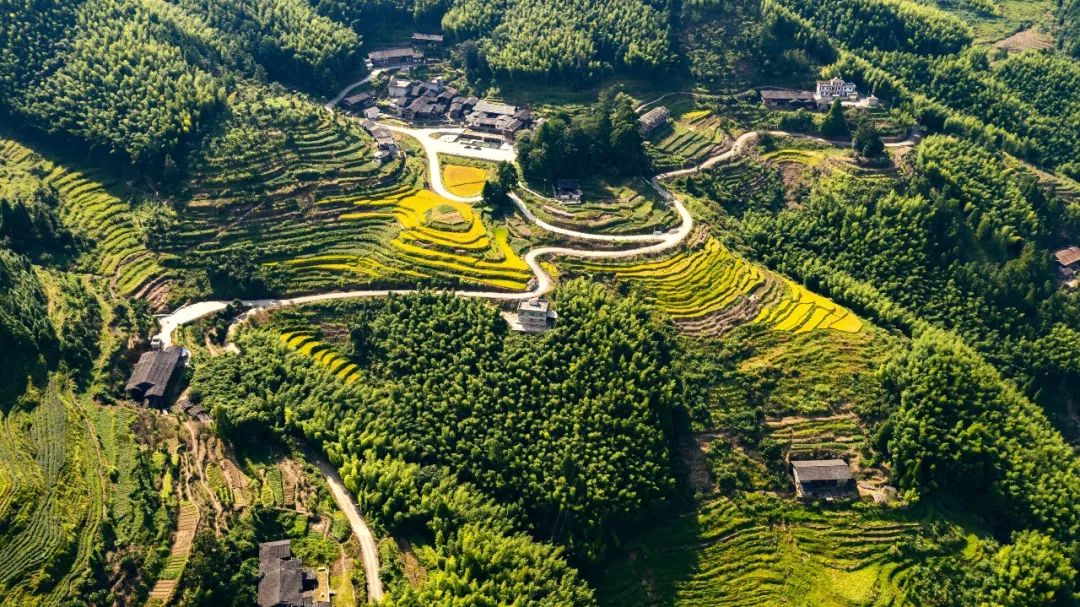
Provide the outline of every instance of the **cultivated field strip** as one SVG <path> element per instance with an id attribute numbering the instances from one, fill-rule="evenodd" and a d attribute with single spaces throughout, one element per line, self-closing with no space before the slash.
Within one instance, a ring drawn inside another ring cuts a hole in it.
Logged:
<path id="1" fill-rule="evenodd" d="M 920 524 L 890 511 L 813 511 L 762 496 L 747 496 L 738 502 L 724 498 L 703 503 L 696 514 L 677 518 L 646 533 L 641 540 L 628 547 L 630 556 L 613 562 L 598 581 L 598 598 L 603 606 L 751 607 L 791 605 L 903 605 L 903 576 L 912 564 L 891 549 L 901 540 L 908 539 Z"/>
<path id="2" fill-rule="evenodd" d="M 143 235 L 133 224 L 131 203 L 113 194 L 114 182 L 94 170 L 76 170 L 64 167 L 44 159 L 30 149 L 12 140 L 0 140 L 0 161 L 40 174 L 44 182 L 57 190 L 61 203 L 59 211 L 62 220 L 74 230 L 94 241 L 94 253 L 98 273 L 109 278 L 123 295 L 149 295 L 149 289 L 143 289 L 154 283 L 162 287 L 164 281 L 172 277 L 171 272 L 160 265 L 158 257 L 147 249 Z"/>
<path id="3" fill-rule="evenodd" d="M 746 322 L 762 324 L 779 331 L 805 332 L 821 329 L 831 329 L 852 333 L 861 330 L 862 322 L 849 311 L 785 278 L 778 276 L 735 255 L 714 239 L 707 239 L 702 246 L 692 250 L 684 250 L 657 260 L 637 263 L 629 262 L 568 262 L 570 267 L 582 272 L 609 275 L 638 286 L 650 303 L 687 331 L 694 333 L 717 333 Z"/>
<path id="4" fill-rule="evenodd" d="M 337 377 L 347 383 L 351 383 L 359 379 L 358 366 L 333 350 L 331 346 L 316 339 L 312 333 L 300 331 L 289 331 L 280 334 L 280 341 L 291 349 L 303 355 L 310 357 Z"/>
<path id="5" fill-rule="evenodd" d="M 97 439 L 80 409 L 66 392 L 60 380 L 53 380 L 40 396 L 37 406 L 30 412 L 11 410 L 0 421 L 0 509 L 0 519 L 7 521 L 0 533 L 0 594 L 13 604 L 30 604 L 48 607 L 60 605 L 70 591 L 71 581 L 85 573 L 96 542 L 100 540 L 98 532 L 104 513 L 103 471 L 94 444 Z M 50 571 L 60 560 L 71 563 L 63 577 L 54 578 Z"/>

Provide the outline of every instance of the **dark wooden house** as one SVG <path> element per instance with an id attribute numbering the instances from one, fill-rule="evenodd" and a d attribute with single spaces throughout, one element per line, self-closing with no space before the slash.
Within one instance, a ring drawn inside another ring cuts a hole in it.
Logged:
<path id="1" fill-rule="evenodd" d="M 790 461 L 796 492 L 799 497 L 818 499 L 842 499 L 857 496 L 857 489 L 854 476 L 849 466 L 843 459 L 831 459 L 827 460 L 816 460 Z"/>
<path id="2" fill-rule="evenodd" d="M 181 364 L 184 353 L 182 349 L 177 347 L 173 347 L 163 350 L 152 350 L 143 354 L 139 359 L 134 368 L 125 389 L 133 400 L 142 401 L 151 407 L 161 408 L 166 405 L 167 397 L 177 371 Z"/>
<path id="3" fill-rule="evenodd" d="M 304 567 L 302 561 L 291 554 L 291 540 L 281 540 L 259 544 L 259 577 L 257 596 L 257 602 L 260 607 L 329 607 L 328 603 L 314 601 L 313 596 L 318 583 L 317 577 L 312 569 Z"/>
<path id="4" fill-rule="evenodd" d="M 361 92 L 349 96 L 342 100 L 342 104 L 345 108 L 351 111 L 358 112 L 364 109 L 372 106 L 375 102 L 375 96 L 370 92 Z"/>
<path id="5" fill-rule="evenodd" d="M 784 89 L 767 89 L 765 90 L 760 90 L 759 93 L 765 106 L 771 109 L 784 110 L 806 109 L 815 110 L 819 107 L 812 91 L 803 91 Z"/>
<path id="6" fill-rule="evenodd" d="M 372 66 L 376 68 L 383 67 L 390 67 L 408 65 L 416 63 L 424 57 L 422 53 L 410 47 L 401 48 L 376 51 L 369 53 L 368 59 Z"/>
<path id="7" fill-rule="evenodd" d="M 560 179 L 555 181 L 555 193 L 557 199 L 565 204 L 577 204 L 581 202 L 583 195 L 579 180 L 573 179 Z"/>

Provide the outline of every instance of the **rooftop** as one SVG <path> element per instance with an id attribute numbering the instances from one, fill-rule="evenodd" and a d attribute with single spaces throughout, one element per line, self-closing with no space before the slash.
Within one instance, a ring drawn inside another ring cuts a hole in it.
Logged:
<path id="1" fill-rule="evenodd" d="M 1057 250 L 1054 252 L 1054 256 L 1058 263 L 1063 266 L 1068 266 L 1080 262 L 1080 247 L 1074 246 L 1069 246 Z"/>
<path id="2" fill-rule="evenodd" d="M 405 57 L 418 57 L 422 55 L 410 47 L 401 47 L 403 48 L 388 49 L 369 52 L 368 59 L 377 60 L 391 59 Z"/>
<path id="3" fill-rule="evenodd" d="M 439 34 L 412 33 L 412 39 L 416 41 L 433 42 L 443 42 L 445 35 Z"/>
<path id="4" fill-rule="evenodd" d="M 302 561 L 291 556 L 291 540 L 281 540 L 260 544 L 259 557 L 259 568 L 260 576 L 257 593 L 257 602 L 262 607 L 308 607 L 312 605 L 311 588 L 315 581 L 314 571 L 304 567 Z"/>
<path id="5" fill-rule="evenodd" d="M 809 91 L 801 91 L 789 89 L 767 89 L 758 91 L 763 100 L 797 100 L 814 101 L 814 93 Z"/>
<path id="6" fill-rule="evenodd" d="M 520 312 L 524 311 L 529 312 L 546 313 L 549 308 L 549 303 L 546 299 L 534 298 L 532 299 L 526 300 L 519 302 L 518 311 Z"/>
<path id="7" fill-rule="evenodd" d="M 800 482 L 826 481 L 837 481 L 854 480 L 854 476 L 846 461 L 839 459 L 831 459 L 827 460 L 815 460 L 791 461 L 791 465 L 797 475 Z"/>
<path id="8" fill-rule="evenodd" d="M 555 188 L 559 191 L 581 191 L 580 182 L 575 179 L 560 179 L 556 181 Z"/>
<path id="9" fill-rule="evenodd" d="M 503 115 L 514 115 L 517 111 L 517 107 L 511 105 L 484 100 L 476 103 L 474 110 L 477 112 L 488 114 Z"/>
<path id="10" fill-rule="evenodd" d="M 165 350 L 153 350 L 142 354 L 135 366 L 125 389 L 129 391 L 137 390 L 142 392 L 144 397 L 159 397 L 163 396 L 182 355 L 182 348 L 173 347 Z"/>

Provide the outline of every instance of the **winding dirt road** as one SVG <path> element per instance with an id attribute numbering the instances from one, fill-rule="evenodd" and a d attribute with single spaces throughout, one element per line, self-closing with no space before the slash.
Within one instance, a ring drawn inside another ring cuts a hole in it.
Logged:
<path id="1" fill-rule="evenodd" d="M 316 465 L 324 476 L 331 490 L 332 495 L 339 508 L 346 516 L 353 532 L 360 544 L 362 559 L 367 585 L 368 602 L 378 602 L 382 600 L 384 592 L 379 574 L 378 545 L 370 528 L 362 516 L 358 507 L 345 487 L 337 471 L 326 461 L 320 457 L 314 457 Z"/>
<path id="2" fill-rule="evenodd" d="M 554 287 L 554 281 L 540 264 L 540 258 L 560 256 L 601 259 L 625 258 L 662 252 L 678 246 L 693 230 L 694 220 L 682 201 L 662 185 L 660 181 L 698 172 L 743 152 L 749 142 L 758 136 L 756 132 L 747 132 L 738 137 L 729 150 L 711 157 L 694 167 L 661 174 L 651 178 L 651 185 L 673 206 L 682 221 L 678 228 L 663 234 L 616 235 L 581 232 L 552 225 L 538 218 L 516 194 L 510 193 L 511 199 L 525 218 L 542 229 L 577 240 L 612 243 L 649 243 L 635 248 L 614 250 L 595 250 L 548 246 L 530 249 L 523 258 L 535 276 L 535 285 L 528 291 L 519 293 L 467 290 L 454 291 L 457 296 L 506 301 L 524 300 L 545 294 Z M 514 149 L 469 148 L 441 136 L 461 133 L 462 129 L 450 128 L 414 129 L 384 123 L 389 130 L 415 138 L 423 147 L 429 163 L 429 182 L 433 191 L 449 199 L 464 202 L 477 202 L 481 197 L 460 197 L 448 192 L 442 181 L 439 160 L 439 153 L 466 156 L 495 162 L 514 159 Z M 341 510 L 345 513 L 362 549 L 363 563 L 367 577 L 369 600 L 378 601 L 384 594 L 379 576 L 378 546 L 372 533 L 344 486 L 336 470 L 320 458 L 316 463 L 326 479 Z M 259 311 L 333 300 L 384 297 L 394 294 L 411 294 L 415 289 L 394 290 L 359 290 L 321 293 L 290 298 L 247 300 L 242 303 L 251 308 L 235 320 L 234 325 L 245 321 Z M 171 314 L 158 318 L 161 329 L 159 336 L 164 347 L 171 344 L 173 334 L 178 327 L 225 309 L 229 301 L 205 301 L 181 307 Z M 909 140 L 888 145 L 892 148 L 912 144 Z M 775 135 L 791 135 L 782 131 L 771 131 Z"/>

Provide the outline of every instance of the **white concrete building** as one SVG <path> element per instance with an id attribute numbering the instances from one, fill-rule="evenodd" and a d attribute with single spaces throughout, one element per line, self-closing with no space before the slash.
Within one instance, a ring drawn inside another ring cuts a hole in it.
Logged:
<path id="1" fill-rule="evenodd" d="M 517 313 L 518 326 L 512 326 L 516 330 L 527 332 L 539 332 L 546 331 L 557 317 L 556 312 L 550 308 L 549 301 L 539 298 L 534 298 L 519 302 Z"/>
<path id="2" fill-rule="evenodd" d="M 816 91 L 814 96 L 817 101 L 824 103 L 830 103 L 835 99 L 852 99 L 858 97 L 856 84 L 849 82 L 845 82 L 842 78 L 835 77 L 826 81 L 818 81 L 816 85 Z"/>

